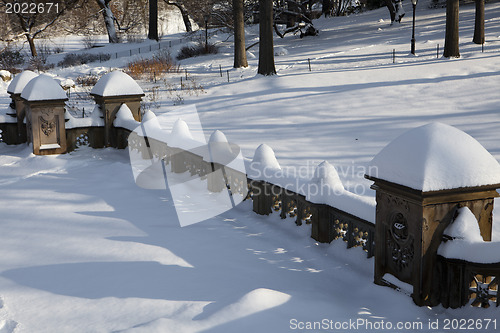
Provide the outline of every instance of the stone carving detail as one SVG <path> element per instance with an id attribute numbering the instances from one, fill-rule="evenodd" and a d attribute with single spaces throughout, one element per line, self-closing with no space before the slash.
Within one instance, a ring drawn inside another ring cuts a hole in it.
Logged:
<path id="1" fill-rule="evenodd" d="M 45 120 L 43 117 L 39 117 L 39 120 L 41 124 L 41 128 L 43 133 L 47 136 L 51 136 L 50 135 L 56 128 L 56 122 L 55 118 L 49 121 Z"/>
<path id="2" fill-rule="evenodd" d="M 469 286 L 469 293 L 471 297 L 472 301 L 471 305 L 473 306 L 487 308 L 493 303 L 497 303 L 498 307 L 498 295 L 499 277 L 478 275 L 480 274 L 473 274 L 473 279 Z"/>
<path id="3" fill-rule="evenodd" d="M 387 202 L 389 206 L 396 206 L 400 207 L 405 211 L 410 211 L 409 203 L 405 200 L 402 199 L 398 197 L 387 194 Z"/>
<path id="4" fill-rule="evenodd" d="M 404 269 L 408 267 L 413 260 L 414 256 L 413 243 L 413 239 L 411 239 L 406 246 L 402 245 L 390 238 L 387 241 L 388 248 L 391 254 L 392 260 L 398 272 L 400 272 Z"/>
<path id="5" fill-rule="evenodd" d="M 429 224 L 427 220 L 428 219 L 423 218 L 422 224 L 423 228 L 424 231 L 428 231 L 430 227 L 429 228 Z"/>
<path id="6" fill-rule="evenodd" d="M 413 260 L 414 256 L 413 239 L 409 233 L 407 220 L 401 212 L 397 212 L 393 214 L 389 224 L 389 229 L 387 235 L 387 244 L 391 257 L 397 271 L 399 272 L 408 267 Z"/>
<path id="7" fill-rule="evenodd" d="M 49 118 L 53 113 L 53 110 L 49 109 L 43 109 L 42 108 L 41 113 L 47 117 L 45 118 Z"/>

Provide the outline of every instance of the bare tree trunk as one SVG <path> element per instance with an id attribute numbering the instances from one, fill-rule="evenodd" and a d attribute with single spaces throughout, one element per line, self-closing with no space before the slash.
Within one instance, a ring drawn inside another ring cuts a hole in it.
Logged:
<path id="1" fill-rule="evenodd" d="M 443 56 L 448 58 L 449 57 L 460 57 L 459 48 L 459 0 L 447 0 L 446 17 L 446 26 L 445 41 L 444 52 Z"/>
<path id="2" fill-rule="evenodd" d="M 119 41 L 114 23 L 115 20 L 113 12 L 112 12 L 109 4 L 111 0 L 96 0 L 98 4 L 101 9 L 106 28 L 108 35 L 109 43 L 119 43 Z"/>
<path id="3" fill-rule="evenodd" d="M 148 39 L 159 41 L 158 32 L 158 0 L 149 0 L 149 22 Z"/>
<path id="4" fill-rule="evenodd" d="M 274 59 L 273 32 L 273 0 L 259 0 L 259 35 L 260 33 L 259 42 L 259 56 L 258 73 L 264 75 L 272 75 L 276 74 Z"/>
<path id="5" fill-rule="evenodd" d="M 391 24 L 395 21 L 396 15 L 396 8 L 395 8 L 392 0 L 385 0 L 386 5 L 390 13 L 391 23 Z"/>
<path id="6" fill-rule="evenodd" d="M 484 23 L 485 7 L 484 0 L 476 0 L 475 2 L 476 6 L 475 17 L 475 25 L 474 32 L 473 43 L 478 44 L 483 44 L 485 41 L 485 21 Z"/>
<path id="7" fill-rule="evenodd" d="M 332 0 L 322 0 L 322 14 L 326 17 L 331 16 L 331 13 L 333 6 Z"/>
<path id="8" fill-rule="evenodd" d="M 29 45 L 32 57 L 36 57 L 38 56 L 36 48 L 33 37 L 28 33 L 26 33 L 26 37 Z"/>
<path id="9" fill-rule="evenodd" d="M 248 67 L 248 63 L 246 57 L 245 42 L 244 11 L 243 0 L 233 0 L 234 31 L 234 68 Z"/>
<path id="10" fill-rule="evenodd" d="M 165 0 L 165 2 L 169 5 L 173 5 L 177 7 L 180 11 L 182 16 L 186 31 L 187 32 L 192 32 L 192 25 L 189 16 L 188 12 L 184 5 L 175 1 L 174 2 Z"/>

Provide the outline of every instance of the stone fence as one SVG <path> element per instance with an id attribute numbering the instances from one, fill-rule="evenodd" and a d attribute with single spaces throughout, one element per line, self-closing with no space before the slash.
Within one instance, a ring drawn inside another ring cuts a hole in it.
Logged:
<path id="1" fill-rule="evenodd" d="M 139 109 L 143 91 L 131 78 L 120 72 L 112 72 L 102 78 L 91 91 L 97 105 L 90 118 L 76 119 L 64 110 L 65 95 L 45 76 L 24 72 L 8 87 L 13 101 L 7 114 L 0 117 L 0 126 L 3 141 L 10 144 L 31 143 L 35 154 L 52 154 L 70 151 L 83 143 L 95 148 L 106 147 L 127 148 L 142 159 L 160 161 L 175 174 L 189 173 L 207 181 L 207 189 L 212 192 L 220 192 L 225 189 L 242 195 L 253 202 L 253 211 L 264 216 L 277 211 L 282 219 L 293 218 L 297 226 L 311 224 L 311 238 L 326 244 L 341 238 L 348 246 L 362 248 L 369 258 L 374 257 L 374 283 L 399 289 L 407 287 L 415 303 L 420 306 L 460 307 L 469 304 L 482 307 L 499 304 L 498 294 L 500 271 L 500 242 L 492 237 L 493 207 L 500 185 L 500 165 L 476 140 L 456 128 L 441 124 L 431 124 L 409 131 L 389 144 L 371 162 L 366 178 L 373 181 L 372 189 L 376 190 L 376 200 L 359 196 L 345 190 L 333 166 L 325 162 L 319 164 L 312 179 L 300 179 L 282 170 L 269 146 L 260 145 L 252 160 L 247 160 L 244 171 L 210 159 L 199 149 L 189 149 L 180 144 L 184 138 L 166 139 L 177 133 L 175 128 L 167 135 L 153 135 L 166 132 L 156 125 L 154 132 L 142 130 L 152 123 L 158 124 L 152 111 L 142 115 Z M 319 191 L 308 191 L 313 184 Z M 180 120 L 176 125 L 188 126 Z"/>
<path id="2" fill-rule="evenodd" d="M 277 212 L 282 219 L 293 218 L 296 225 L 311 224 L 311 238 L 319 242 L 326 243 L 339 239 L 347 243 L 347 248 L 360 247 L 367 253 L 368 258 L 375 256 L 375 283 L 400 290 L 399 284 L 412 288 L 409 292 L 418 306 L 435 306 L 441 304 L 445 307 L 457 308 L 469 304 L 481 307 L 500 304 L 497 296 L 500 271 L 500 242 L 491 242 L 493 199 L 499 195 L 495 190 L 500 185 L 490 184 L 439 190 L 421 191 L 368 175 L 375 183 L 372 187 L 377 191 L 376 204 L 341 188 L 328 193 L 328 201 L 300 189 L 284 172 L 281 178 L 270 172 L 270 176 L 264 177 L 254 170 L 268 167 L 275 172 L 280 170 L 271 148 L 264 145 L 258 146 L 253 159 L 247 163 L 246 173 L 209 161 L 201 154 L 174 146 L 155 137 L 148 136 L 142 141 L 132 132 L 136 139 L 131 140 L 129 148 L 138 151 L 143 157 L 164 160 L 174 174 L 188 172 L 203 179 L 208 177 L 207 188 L 216 193 L 225 188 L 234 192 L 242 193 L 242 182 L 236 180 L 247 179 L 248 189 L 247 198 L 252 200 L 254 213 L 265 215 Z M 312 179 L 303 181 L 334 187 L 335 169 L 324 161 L 318 166 Z M 431 125 L 433 129 L 448 135 L 457 129 Z M 230 178 L 219 174 L 219 179 L 210 179 L 214 170 L 225 169 Z M 468 219 L 469 226 L 460 227 L 465 215 Z M 456 248 L 471 252 L 473 256 L 461 254 Z M 460 142 L 465 133 L 461 132 L 454 138 Z M 475 156 L 482 165 L 486 162 L 480 156 Z M 457 152 L 451 147 L 446 147 L 456 156 Z M 474 243 L 468 239 L 473 233 L 475 238 Z M 425 131 L 429 129 L 425 126 L 418 131 Z M 256 169 L 251 164 L 259 164 Z M 483 172 L 478 166 L 472 166 Z"/>

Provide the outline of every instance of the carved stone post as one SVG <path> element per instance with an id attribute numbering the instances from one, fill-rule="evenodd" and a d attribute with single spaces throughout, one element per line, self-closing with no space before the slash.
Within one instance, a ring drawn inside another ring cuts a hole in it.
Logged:
<path id="1" fill-rule="evenodd" d="M 105 142 L 106 146 L 117 146 L 117 141 L 113 133 L 114 128 L 113 123 L 117 113 L 123 103 L 127 105 L 136 121 L 141 121 L 140 102 L 145 94 L 138 84 L 128 75 L 120 71 L 113 71 L 103 76 L 96 84 L 91 91 L 90 95 L 92 95 L 95 101 L 100 107 L 105 124 Z"/>
<path id="2" fill-rule="evenodd" d="M 407 132 L 392 142 L 373 159 L 370 173 L 365 177 L 374 181 L 372 188 L 376 190 L 375 275 L 375 283 L 384 285 L 384 276 L 387 272 L 400 280 L 413 286 L 413 298 L 416 304 L 433 306 L 439 304 L 439 276 L 436 270 L 437 250 L 442 241 L 444 230 L 452 221 L 457 208 L 467 206 L 477 218 L 482 237 L 486 241 L 491 241 L 492 225 L 492 214 L 494 198 L 500 196 L 495 190 L 500 187 L 500 165 L 476 140 L 453 127 L 441 124 L 430 124 Z"/>
<path id="3" fill-rule="evenodd" d="M 25 105 L 28 142 L 33 145 L 33 153 L 39 155 L 60 154 L 66 152 L 67 144 L 66 144 L 65 121 L 64 113 L 65 109 L 66 94 L 57 82 L 50 77 L 45 75 L 40 75 L 30 81 L 22 91 L 21 96 Z"/>
<path id="4" fill-rule="evenodd" d="M 17 118 L 17 127 L 19 143 L 26 142 L 27 138 L 26 133 L 26 128 L 24 124 L 25 113 L 25 105 L 23 99 L 21 98 L 21 94 L 23 90 L 30 81 L 39 75 L 29 70 L 26 70 L 19 74 L 12 80 L 7 89 L 7 91 L 10 95 L 12 100 L 11 107 L 13 109 L 16 111 L 15 117 Z"/>

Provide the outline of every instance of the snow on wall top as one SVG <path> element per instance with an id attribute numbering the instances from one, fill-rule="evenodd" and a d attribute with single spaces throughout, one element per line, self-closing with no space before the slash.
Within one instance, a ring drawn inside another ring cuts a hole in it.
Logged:
<path id="1" fill-rule="evenodd" d="M 411 130 L 403 134 L 383 148 L 372 160 L 367 175 L 423 191 L 433 191 L 466 187 L 471 187 L 496 184 L 500 183 L 500 165 L 492 155 L 477 141 L 469 135 L 451 126 L 440 123 L 432 123 Z"/>
<path id="2" fill-rule="evenodd" d="M 470 242 L 482 242 L 483 239 L 480 233 L 478 222 L 475 216 L 472 212 L 468 207 L 463 207 L 458 210 L 458 215 L 452 223 L 445 229 L 444 234 L 450 237 L 455 239 L 459 239 Z"/>
<path id="3" fill-rule="evenodd" d="M 500 262 L 500 242 L 497 241 L 485 242 L 480 234 L 478 223 L 476 218 L 469 208 L 465 207 L 459 209 L 459 214 L 455 220 L 446 228 L 444 233 L 454 239 L 442 243 L 438 249 L 438 254 L 446 258 L 463 260 L 471 262 L 482 263 L 495 263 Z"/>
<path id="4" fill-rule="evenodd" d="M 135 120 L 131 111 L 125 103 L 123 103 L 120 107 L 116 114 L 115 120 L 113 121 L 113 125 L 116 127 L 120 127 L 128 129 L 132 131 L 136 129 L 141 124 Z"/>
<path id="5" fill-rule="evenodd" d="M 65 112 L 65 121 L 66 119 L 65 128 L 68 129 L 76 128 L 93 127 L 104 127 L 104 120 L 102 116 L 102 112 L 97 104 L 89 117 L 81 118 L 76 118 L 72 116 L 70 112 Z"/>
<path id="6" fill-rule="evenodd" d="M 142 89 L 135 80 L 125 73 L 120 71 L 112 71 L 99 79 L 95 86 L 91 89 L 91 94 L 105 97 L 110 96 L 138 95 L 143 95 L 144 93 Z"/>
<path id="7" fill-rule="evenodd" d="M 22 91 L 21 96 L 24 99 L 30 101 L 60 100 L 67 100 L 68 98 L 66 94 L 59 84 L 51 77 L 43 74 L 36 77 L 29 81 Z"/>
<path id="8" fill-rule="evenodd" d="M 28 84 L 30 80 L 38 76 L 38 74 L 28 70 L 26 70 L 21 73 L 15 76 L 14 78 L 9 85 L 7 89 L 7 92 L 13 94 L 21 94 L 26 85 Z"/>

